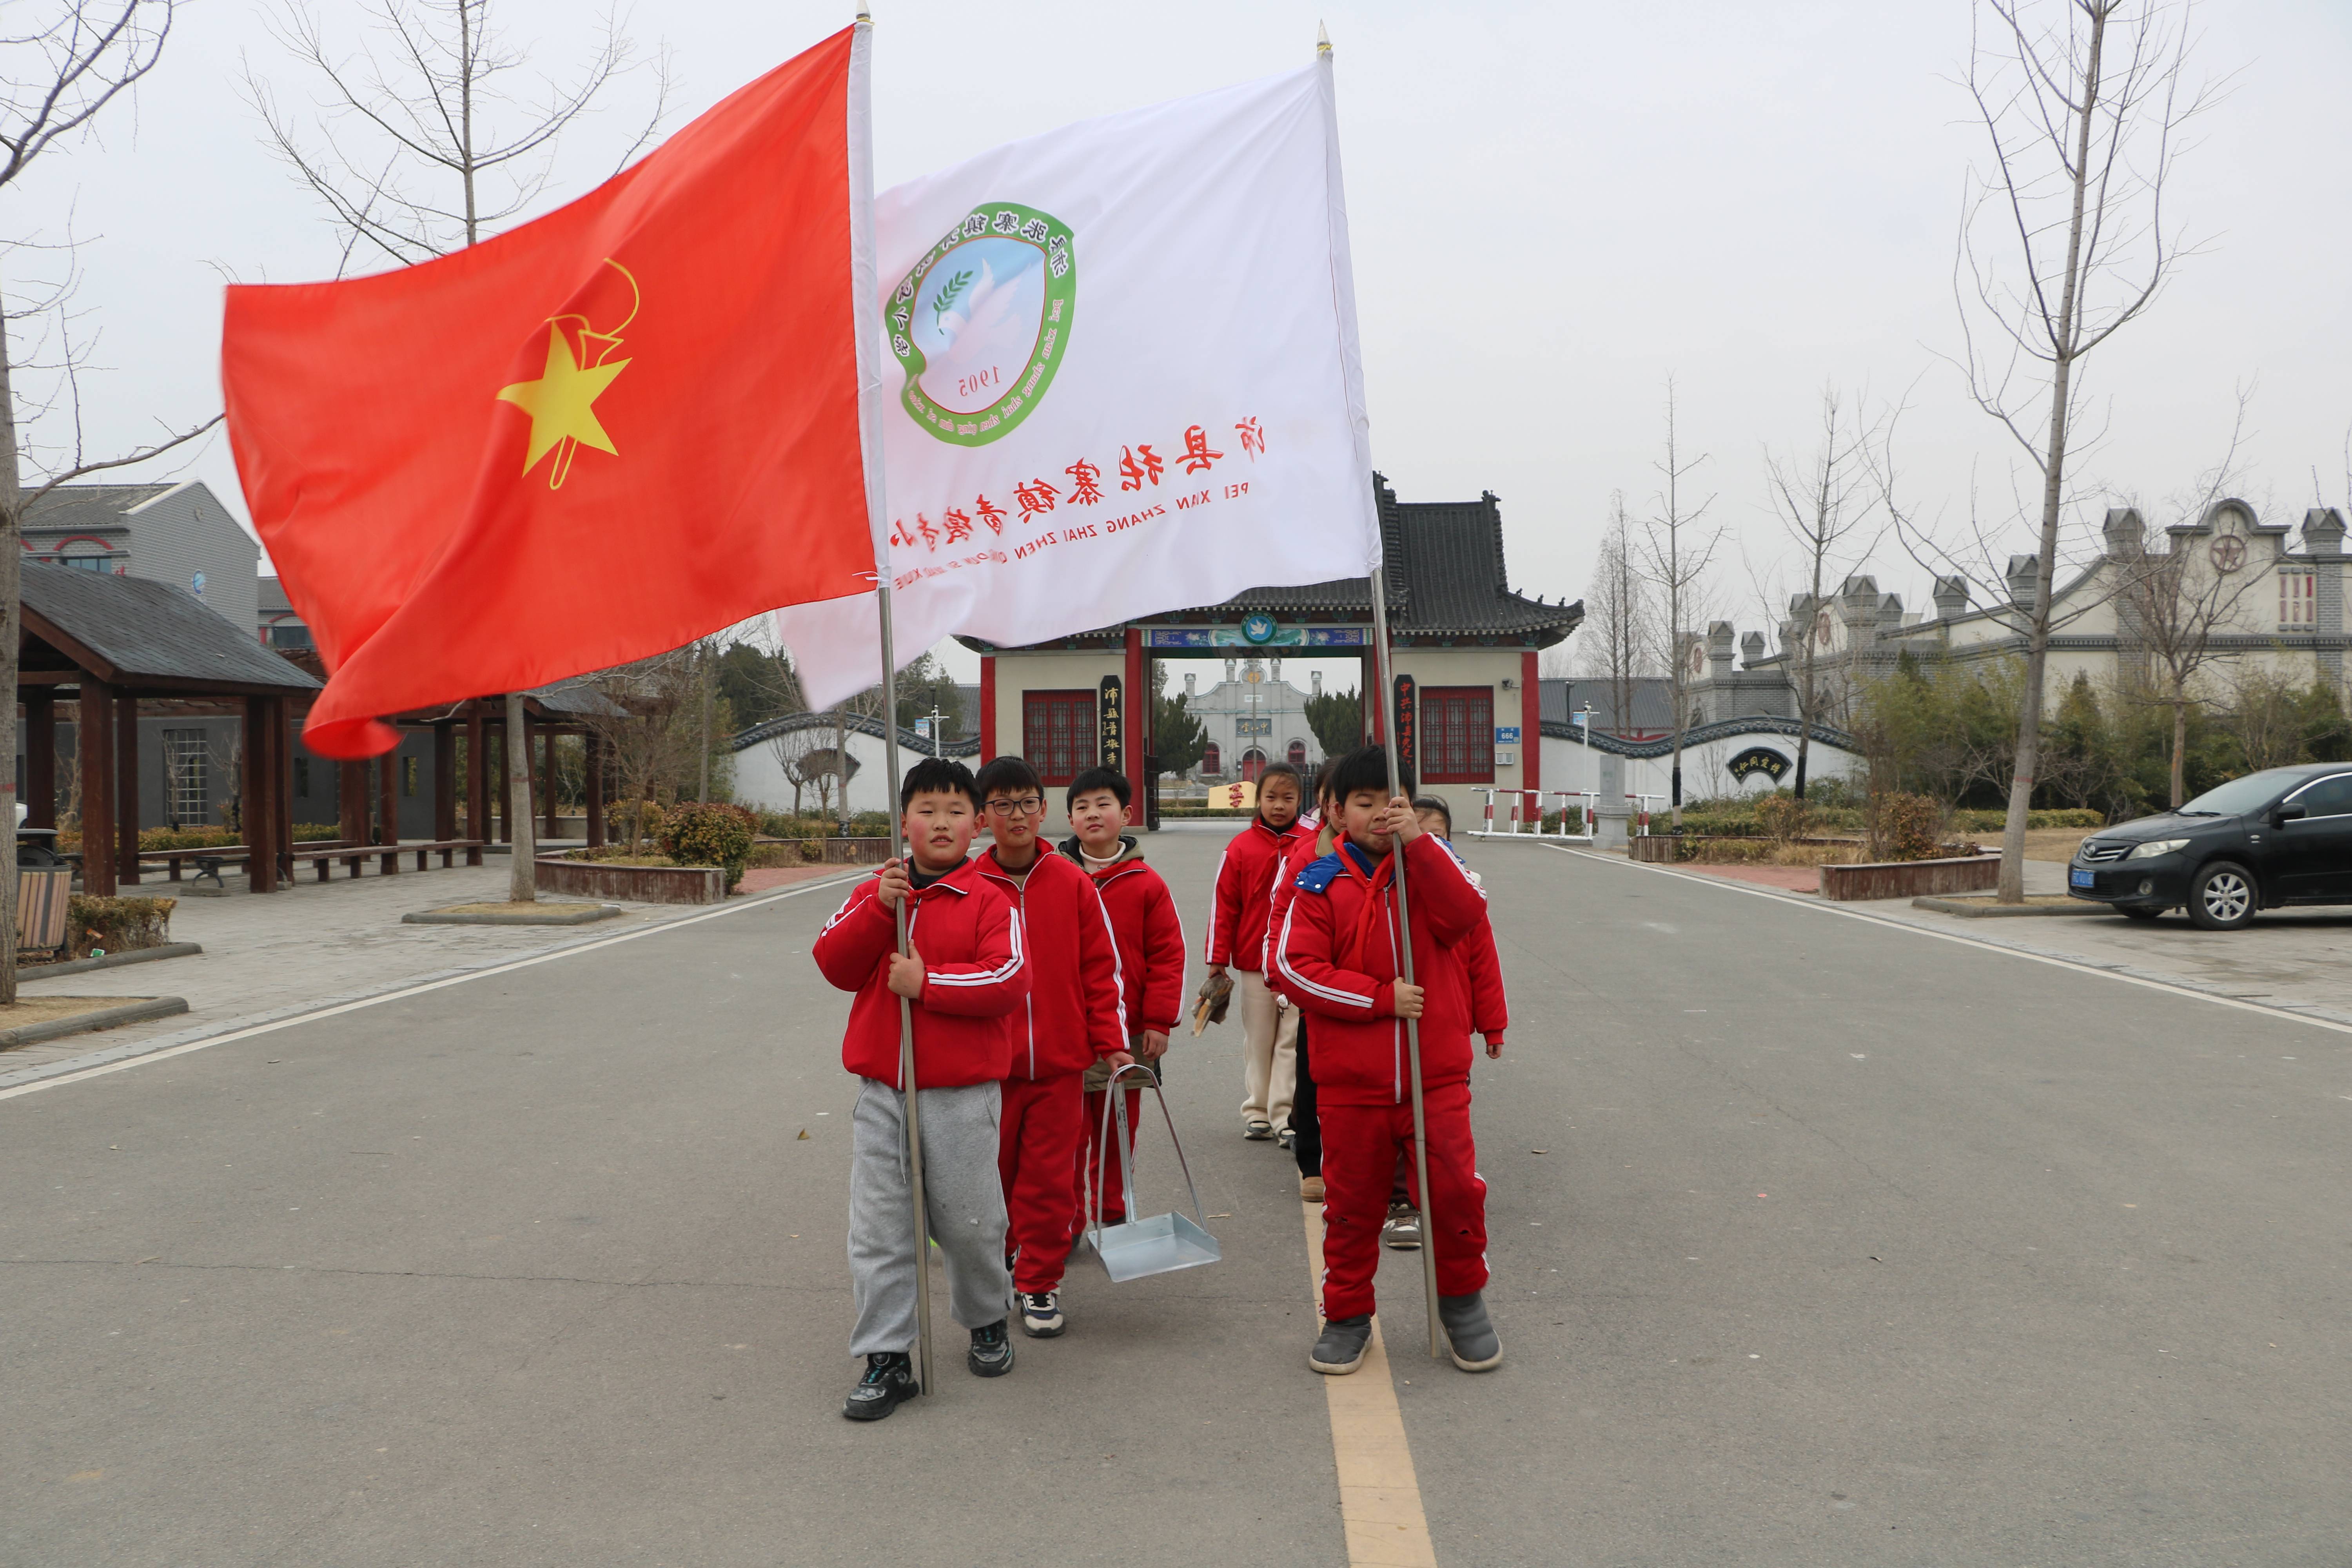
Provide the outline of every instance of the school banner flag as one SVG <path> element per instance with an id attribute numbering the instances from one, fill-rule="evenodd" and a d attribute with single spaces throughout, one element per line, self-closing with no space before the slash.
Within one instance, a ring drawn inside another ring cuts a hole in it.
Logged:
<path id="1" fill-rule="evenodd" d="M 873 309 L 855 281 L 853 155 L 863 168 L 868 28 L 847 29 L 732 94 L 624 173 L 561 210 L 465 250 L 403 270 L 341 282 L 230 289 L 223 334 L 223 378 L 232 444 L 255 524 L 332 674 L 304 730 L 308 744 L 330 757 L 373 755 L 397 740 L 378 717 L 545 683 L 659 653 L 776 606 L 851 594 L 870 607 L 875 570 L 858 405 L 859 319 Z"/>
<path id="2" fill-rule="evenodd" d="M 1015 646 L 1227 598 L 1244 589 L 1365 575 L 1380 562 L 1328 56 L 1313 68 L 1066 128 L 1008 145 L 881 195 L 875 208 L 887 402 L 881 420 L 896 644 L 910 657 L 953 633 Z M 777 616 L 811 707 L 824 708 L 877 682 L 881 674 L 870 599 L 803 605 Z"/>

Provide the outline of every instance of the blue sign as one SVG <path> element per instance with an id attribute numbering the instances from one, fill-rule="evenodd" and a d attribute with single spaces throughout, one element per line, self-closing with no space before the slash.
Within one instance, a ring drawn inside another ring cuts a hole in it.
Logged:
<path id="1" fill-rule="evenodd" d="M 1515 744 L 1519 743 L 1521 731 L 1520 727 L 1515 726 L 1505 727 L 1497 725 L 1494 733 L 1494 743 L 1497 745 Z"/>
<path id="2" fill-rule="evenodd" d="M 1366 629 L 1360 626 L 1279 626 L 1269 616 L 1253 615 L 1239 626 L 1192 627 L 1148 627 L 1143 634 L 1144 647 L 1157 649 L 1198 650 L 1228 647 L 1305 647 L 1361 649 L 1370 643 Z"/>

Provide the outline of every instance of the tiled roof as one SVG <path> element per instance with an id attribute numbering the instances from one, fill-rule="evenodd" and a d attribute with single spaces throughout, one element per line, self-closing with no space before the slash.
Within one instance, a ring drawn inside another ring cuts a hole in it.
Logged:
<path id="1" fill-rule="evenodd" d="M 1546 604 L 1509 589 L 1497 497 L 1487 492 L 1473 502 L 1399 502 L 1384 479 L 1374 476 L 1375 492 L 1383 534 L 1391 631 L 1401 637 L 1456 637 L 1527 638 L 1548 647 L 1572 633 L 1584 618 L 1581 603 Z M 1367 578 L 1349 578 L 1302 585 L 1251 589 L 1219 605 L 1171 612 L 1153 619 L 1226 615 L 1253 611 L 1363 620 L 1371 616 L 1370 588 Z M 992 646 L 964 638 L 975 648 Z"/>
<path id="2" fill-rule="evenodd" d="M 69 662 L 87 656 L 94 674 L 111 683 L 258 693 L 316 690 L 320 684 L 309 674 L 259 645 L 249 629 L 239 628 L 186 591 L 169 584 L 26 561 L 22 566 L 22 602 L 29 635 L 49 642 Z M 53 655 L 25 659 L 26 668 L 58 668 L 61 661 Z"/>
<path id="3" fill-rule="evenodd" d="M 125 526 L 124 514 L 132 508 L 177 489 L 176 482 L 128 485 L 65 485 L 50 491 L 29 507 L 23 526 L 28 530 L 81 530 Z"/>

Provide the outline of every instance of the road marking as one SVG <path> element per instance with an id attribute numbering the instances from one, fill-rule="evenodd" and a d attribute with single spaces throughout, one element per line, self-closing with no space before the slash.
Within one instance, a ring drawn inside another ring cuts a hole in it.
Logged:
<path id="1" fill-rule="evenodd" d="M 827 878 L 694 915 L 664 921 L 587 942 L 305 1012 L 80 1070 L 0 1089 L 0 1101 L 78 1082 L 214 1047 L 492 976 L 602 949 L 835 887 L 855 879 L 855 874 Z"/>
<path id="2" fill-rule="evenodd" d="M 2252 1012 L 2336 1033 L 2352 1035 L 2352 1026 L 2285 1008 L 2219 994 L 2128 973 L 2093 963 L 2014 947 L 1962 933 L 1936 930 L 1908 921 L 1742 884 L 1733 879 L 1673 870 L 1662 866 L 1622 858 L 1615 856 L 1547 845 L 1548 848 L 1591 860 L 1660 874 L 1720 889 L 1769 899 L 1788 906 L 1857 920 L 1886 928 L 1966 945 L 2022 960 L 2047 964 L 2225 1007 Z"/>
<path id="3" fill-rule="evenodd" d="M 1353 1374 L 1321 1376 L 1327 1394 L 1349 1568 L 1435 1568 L 1435 1557 L 1377 1316 L 1361 1366 Z M 1310 1299 L 1318 1301 L 1323 1266 L 1318 1206 L 1303 1204 L 1310 1278 Z"/>

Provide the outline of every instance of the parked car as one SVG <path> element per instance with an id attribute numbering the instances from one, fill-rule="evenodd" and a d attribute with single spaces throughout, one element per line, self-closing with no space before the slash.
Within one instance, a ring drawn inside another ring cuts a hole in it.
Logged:
<path id="1" fill-rule="evenodd" d="M 2168 909 L 2181 908 L 2201 930 L 2234 930 L 2247 925 L 2260 909 L 2288 905 L 2352 904 L 2352 763 L 2315 763 L 2265 770 L 2231 781 L 2166 813 L 2102 829 L 2084 841 L 2068 868 L 2071 896 L 2110 904 L 2128 917 L 2150 921 Z"/>

